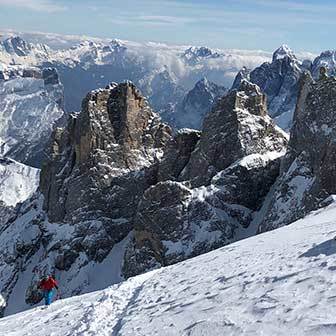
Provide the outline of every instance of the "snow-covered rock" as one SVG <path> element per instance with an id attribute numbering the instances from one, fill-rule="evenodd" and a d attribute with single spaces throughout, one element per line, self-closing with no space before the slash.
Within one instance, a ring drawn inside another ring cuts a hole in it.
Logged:
<path id="1" fill-rule="evenodd" d="M 204 59 L 215 59 L 221 57 L 221 53 L 214 51 L 209 48 L 205 47 L 189 47 L 182 55 L 182 56 L 187 62 L 188 63 L 192 65 L 199 63 Z"/>
<path id="2" fill-rule="evenodd" d="M 55 128 L 48 153 L 49 159 L 42 168 L 40 183 L 40 191 L 17 208 L 13 218 L 5 221 L 0 230 L 0 289 L 8 303 L 6 313 L 22 310 L 40 300 L 41 296 L 36 287 L 37 279 L 46 272 L 56 274 L 68 286 L 63 296 L 70 296 L 98 288 L 96 282 L 91 279 L 95 270 L 113 262 L 116 266 L 103 284 L 108 284 L 127 276 L 145 271 L 151 268 L 173 263 L 208 251 L 255 233 L 256 229 L 249 227 L 254 213 L 261 205 L 263 198 L 279 173 L 279 161 L 287 141 L 286 137 L 281 130 L 276 128 L 268 116 L 264 97 L 255 85 L 243 82 L 241 90 L 223 98 L 208 116 L 204 132 L 187 129 L 181 130 L 173 137 L 170 127 L 162 123 L 133 84 L 128 82 L 118 85 L 113 83 L 107 87 L 89 93 L 83 102 L 82 113 L 70 116 L 67 128 Z M 221 158 L 221 152 L 211 150 L 217 143 L 209 142 L 209 158 L 214 159 L 199 166 L 199 178 L 187 174 L 188 164 L 195 165 L 200 146 L 204 148 L 204 141 L 210 141 L 212 135 L 220 137 L 222 150 L 235 143 L 240 150 Z M 226 118 L 230 136 L 222 138 L 222 118 Z M 195 183 L 204 180 L 208 187 Z M 208 169 L 216 163 L 215 169 Z M 23 281 L 29 285 L 23 287 Z"/>
<path id="3" fill-rule="evenodd" d="M 281 59 L 285 58 L 289 58 L 293 59 L 296 58 L 296 57 L 291 49 L 286 45 L 281 45 L 273 54 L 272 61 L 274 62 Z"/>
<path id="4" fill-rule="evenodd" d="M 267 96 L 267 103 L 270 116 L 274 119 L 278 126 L 287 131 L 291 128 L 293 116 L 298 94 L 298 82 L 301 75 L 305 70 L 311 70 L 306 68 L 306 63 L 302 63 L 294 54 L 288 46 L 283 45 L 274 52 L 271 64 L 268 61 L 251 71 L 244 68 L 237 75 L 232 88 L 233 89 L 237 88 L 242 80 L 247 79 L 253 83 L 257 84 Z"/>
<path id="5" fill-rule="evenodd" d="M 272 121 L 267 114 L 265 97 L 256 85 L 243 81 L 239 89 L 223 97 L 206 117 L 200 138 L 183 169 L 177 175 L 171 174 L 169 179 L 156 184 L 145 191 L 139 203 L 134 222 L 134 238 L 126 249 L 123 271 L 127 277 L 155 268 L 171 264 L 198 255 L 240 239 L 245 235 L 256 233 L 256 228 L 249 227 L 253 220 L 254 214 L 261 206 L 266 195 L 279 174 L 280 159 L 285 153 L 287 137 Z M 159 171 L 174 171 L 173 167 L 166 168 L 167 162 L 165 155 L 171 158 L 171 151 L 169 147 L 159 164 Z"/>
<path id="6" fill-rule="evenodd" d="M 13 160 L 6 158 L 0 158 L 0 202 L 3 202 L 4 205 L 13 207 L 17 204 L 26 200 L 31 197 L 38 187 L 39 183 L 39 169 L 33 168 L 17 162 Z"/>
<path id="7" fill-rule="evenodd" d="M 334 240 L 336 211 L 335 204 L 314 213 L 289 226 L 244 240 L 201 256 L 139 276 L 100 291 L 55 302 L 47 309 L 39 307 L 0 320 L 0 330 L 4 335 L 21 336 L 30 335 L 43 336 L 51 334 L 57 336 L 86 334 L 91 335 L 161 335 L 168 336 L 179 335 L 183 336 L 192 335 L 230 336 L 251 335 L 292 335 L 307 336 L 334 335 L 336 331 L 334 320 L 336 283 L 336 245 Z M 60 278 L 60 289 L 67 288 Z"/>
<path id="8" fill-rule="evenodd" d="M 300 92 L 295 113 L 288 149 L 281 168 L 281 174 L 269 197 L 269 201 L 265 204 L 266 214 L 259 228 L 262 232 L 288 224 L 301 217 L 310 211 L 325 205 L 324 200 L 336 193 L 336 172 L 335 168 L 336 156 L 336 82 L 336 78 L 323 78 L 315 82 L 308 73 L 302 76 L 300 83 Z"/>
<path id="9" fill-rule="evenodd" d="M 221 98 L 209 114 L 208 113 L 204 122 L 201 138 L 186 167 L 181 175 L 181 179 L 186 180 L 191 180 L 195 186 L 207 185 L 213 176 L 228 167 L 236 161 L 248 155 L 257 153 L 262 154 L 272 151 L 283 151 L 287 142 L 287 135 L 279 128 L 275 126 L 272 120 L 268 115 L 266 101 L 266 96 L 261 92 L 260 88 L 256 85 L 244 80 L 238 89 L 232 91 L 227 95 Z"/>
<path id="10" fill-rule="evenodd" d="M 13 64 L 31 65 L 35 65 L 40 62 L 49 57 L 50 49 L 49 47 L 43 44 L 39 43 L 33 44 L 26 41 L 18 36 L 11 36 L 4 40 L 5 41 L 0 41 L 0 63 Z"/>
<path id="11" fill-rule="evenodd" d="M 60 83 L 56 70 L 52 68 L 46 68 L 42 70 L 36 67 L 6 66 L 0 74 L 4 74 L 0 80 L 0 153 L 1 155 L 10 157 L 23 163 L 37 167 L 41 167 L 41 163 L 45 158 L 45 147 L 50 137 L 54 124 L 63 114 L 63 87 Z"/>
<path id="12" fill-rule="evenodd" d="M 137 199 L 144 189 L 151 185 L 151 175 L 144 170 L 157 162 L 166 144 L 172 137 L 171 130 L 166 124 L 162 124 L 157 114 L 152 111 L 147 102 L 136 87 L 130 81 L 118 85 L 114 83 L 104 89 L 99 89 L 89 93 L 83 101 L 83 108 L 80 114 L 70 116 L 68 125 L 64 128 L 57 128 L 54 133 L 49 151 L 49 159 L 41 170 L 41 190 L 45 197 L 44 207 L 48 214 L 51 221 L 77 222 L 86 220 L 101 219 L 108 230 L 117 241 L 127 235 L 130 230 Z"/>

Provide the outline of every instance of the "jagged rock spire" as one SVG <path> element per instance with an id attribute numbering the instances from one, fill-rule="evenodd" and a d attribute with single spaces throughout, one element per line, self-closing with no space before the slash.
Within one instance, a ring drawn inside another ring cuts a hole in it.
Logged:
<path id="1" fill-rule="evenodd" d="M 206 184 L 215 173 L 226 168 L 235 161 L 243 156 L 255 153 L 262 153 L 267 151 L 282 150 L 286 144 L 286 138 L 280 130 L 276 128 L 271 120 L 267 115 L 266 96 L 263 94 L 258 86 L 247 81 L 243 80 L 238 90 L 234 90 L 222 98 L 205 119 L 203 131 L 200 141 L 187 166 L 184 170 L 181 178 L 191 180 L 198 185 Z"/>
<path id="2" fill-rule="evenodd" d="M 160 119 L 150 108 L 147 102 L 135 86 L 128 82 L 117 85 L 112 84 L 106 88 L 90 92 L 83 101 L 81 114 L 71 117 L 67 128 L 55 130 L 50 149 L 51 160 L 43 167 L 41 175 L 41 189 L 45 197 L 45 207 L 52 221 L 60 221 L 66 218 L 73 220 L 76 212 L 81 220 L 86 217 L 86 212 L 82 208 L 90 208 L 90 218 L 95 216 L 97 211 L 106 208 L 102 213 L 107 217 L 116 217 L 108 201 L 108 188 L 113 188 L 114 179 L 120 179 L 131 172 L 140 170 L 151 165 L 160 157 L 162 149 L 171 138 L 171 131 L 168 126 L 160 123 Z M 100 190 L 106 188 L 105 192 Z"/>

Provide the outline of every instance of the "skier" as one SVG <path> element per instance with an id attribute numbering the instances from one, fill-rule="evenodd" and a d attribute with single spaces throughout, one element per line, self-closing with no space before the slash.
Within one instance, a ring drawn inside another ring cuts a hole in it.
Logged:
<path id="1" fill-rule="evenodd" d="M 38 288 L 42 289 L 43 291 L 45 301 L 45 305 L 49 306 L 51 303 L 53 295 L 53 289 L 56 288 L 57 290 L 59 289 L 56 281 L 51 275 L 47 276 L 44 276 L 40 282 Z"/>

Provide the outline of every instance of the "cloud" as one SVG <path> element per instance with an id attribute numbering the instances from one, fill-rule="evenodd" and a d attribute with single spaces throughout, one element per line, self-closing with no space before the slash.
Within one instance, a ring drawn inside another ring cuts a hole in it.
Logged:
<path id="1" fill-rule="evenodd" d="M 62 5 L 57 4 L 50 0 L 0 0 L 0 6 L 16 7 L 21 8 L 32 10 L 34 11 L 49 12 L 49 13 L 63 11 L 67 9 L 67 7 Z"/>
<path id="2" fill-rule="evenodd" d="M 195 19 L 190 17 L 175 16 L 153 15 L 137 15 L 130 14 L 126 15 L 122 15 L 113 17 L 108 20 L 115 24 L 121 25 L 130 24 L 144 25 L 151 26 L 171 26 L 182 25 L 190 23 L 195 22 Z"/>

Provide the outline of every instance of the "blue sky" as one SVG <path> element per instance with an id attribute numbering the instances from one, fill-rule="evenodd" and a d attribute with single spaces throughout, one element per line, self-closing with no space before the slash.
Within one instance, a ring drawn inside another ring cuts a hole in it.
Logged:
<path id="1" fill-rule="evenodd" d="M 334 49 L 332 34 L 336 29 L 336 0 L 330 0 L 145 0 L 8 0 L 0 0 L 0 28 L 27 31 L 36 31 L 66 34 L 74 34 L 116 38 L 138 41 L 150 41 L 163 42 L 171 44 L 184 44 L 205 45 L 210 47 L 227 48 L 275 50 L 281 44 L 286 43 L 296 51 L 306 51 L 319 52 L 326 49 Z"/>

